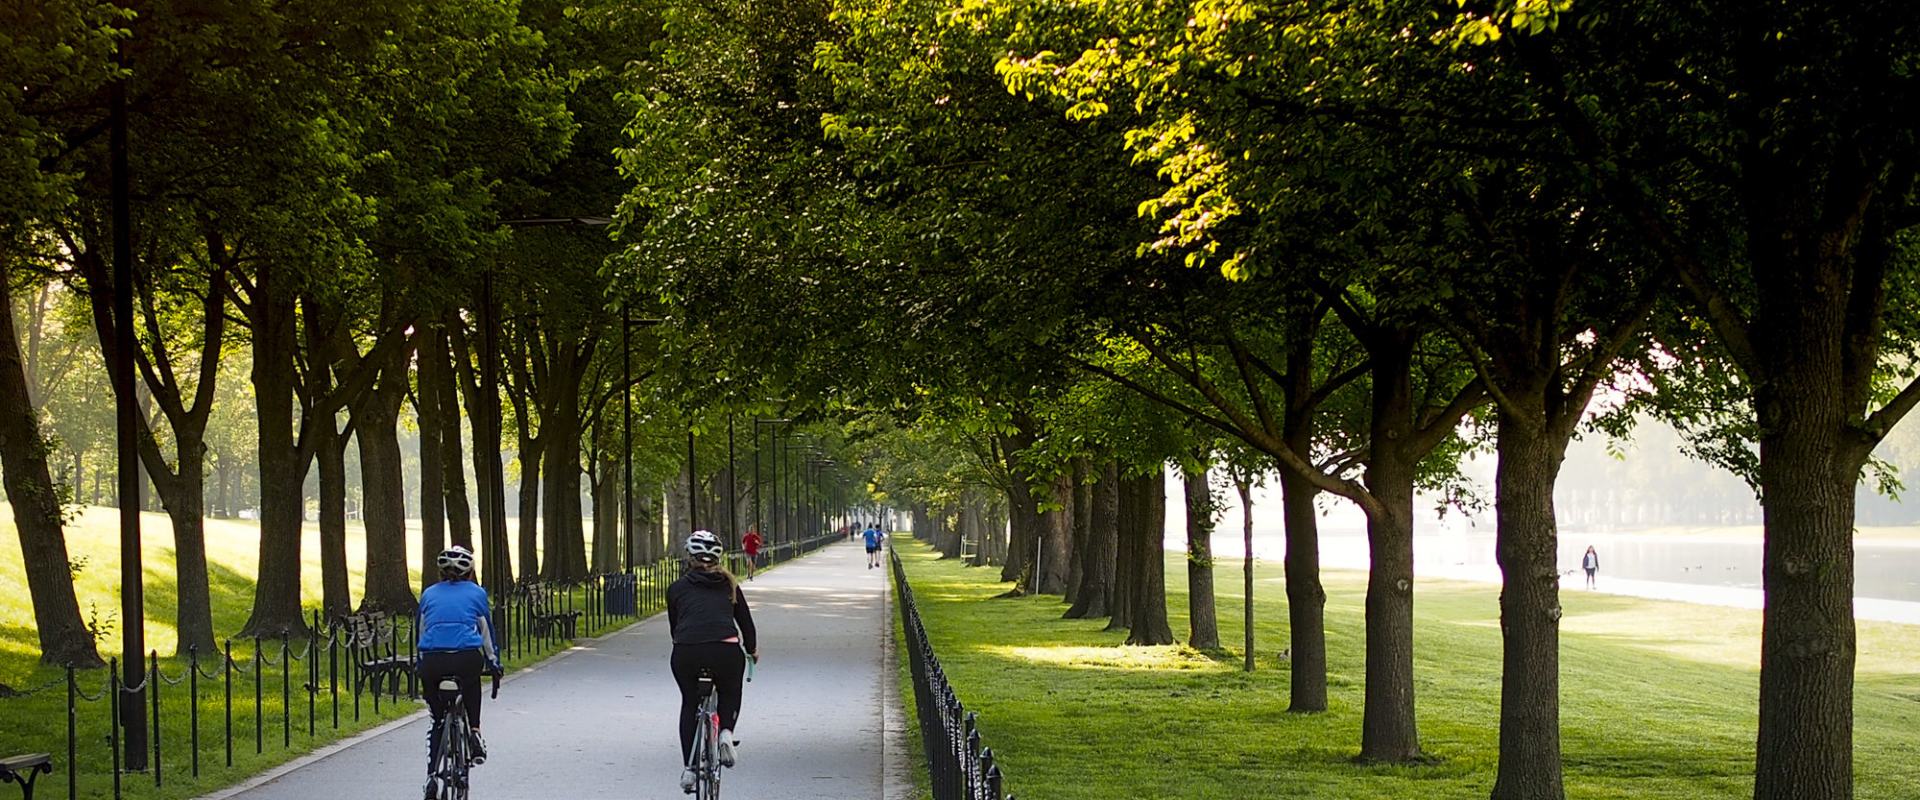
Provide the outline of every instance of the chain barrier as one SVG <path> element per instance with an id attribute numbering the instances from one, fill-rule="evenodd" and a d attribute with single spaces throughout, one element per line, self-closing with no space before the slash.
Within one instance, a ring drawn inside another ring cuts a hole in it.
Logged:
<path id="1" fill-rule="evenodd" d="M 31 689 L 21 690 L 15 689 L 6 694 L 0 696 L 0 700 L 15 699 L 28 697 L 56 686 L 62 685 L 65 681 L 64 677 L 52 679 Z"/>
<path id="2" fill-rule="evenodd" d="M 113 687 L 112 675 L 107 680 L 102 682 L 102 688 L 97 694 L 89 695 L 75 684 L 74 689 L 76 695 L 79 699 L 89 703 L 94 702 L 98 702 L 108 697 L 108 693 Z"/>
<path id="3" fill-rule="evenodd" d="M 904 631 L 929 781 L 934 800 L 1002 800 L 1003 775 L 990 748 L 983 746 L 976 714 L 966 710 L 949 683 L 928 638 L 900 557 L 889 549 L 889 557 Z M 1013 794 L 1005 794 L 1003 800 L 1014 800 Z"/>

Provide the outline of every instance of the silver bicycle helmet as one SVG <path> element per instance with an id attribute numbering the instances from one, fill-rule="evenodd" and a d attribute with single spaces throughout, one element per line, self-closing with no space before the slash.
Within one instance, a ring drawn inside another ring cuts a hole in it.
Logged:
<path id="1" fill-rule="evenodd" d="M 685 549 L 688 559 L 706 564 L 713 564 L 718 563 L 724 551 L 724 547 L 716 535 L 709 531 L 703 530 L 697 530 L 690 535 L 685 544 Z"/>
<path id="2" fill-rule="evenodd" d="M 440 568 L 451 570 L 458 574 L 464 575 L 472 572 L 474 564 L 474 554 L 464 547 L 457 545 L 442 552 L 436 557 L 436 563 Z"/>

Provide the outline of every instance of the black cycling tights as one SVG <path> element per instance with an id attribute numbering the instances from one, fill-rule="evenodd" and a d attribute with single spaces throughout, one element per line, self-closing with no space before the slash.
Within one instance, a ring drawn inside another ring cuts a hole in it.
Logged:
<path id="1" fill-rule="evenodd" d="M 723 729 L 733 729 L 739 715 L 746 659 L 739 642 L 710 642 L 693 644 L 676 644 L 673 648 L 670 665 L 682 697 L 679 731 L 684 764 L 690 759 L 700 701 L 698 694 L 699 674 L 703 668 L 710 673 L 719 696 L 718 709 Z"/>
<path id="2" fill-rule="evenodd" d="M 445 712 L 445 702 L 437 687 L 441 678 L 450 676 L 458 678 L 469 726 L 475 729 L 480 728 L 481 690 L 480 676 L 485 664 L 485 657 L 479 649 L 455 651 L 428 651 L 420 654 L 417 671 L 434 721 L 438 722 Z"/>

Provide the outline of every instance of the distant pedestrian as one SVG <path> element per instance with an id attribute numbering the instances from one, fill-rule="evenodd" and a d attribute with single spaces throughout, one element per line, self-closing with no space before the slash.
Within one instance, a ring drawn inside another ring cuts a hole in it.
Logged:
<path id="1" fill-rule="evenodd" d="M 747 532 L 741 539 L 742 550 L 745 556 L 747 579 L 752 580 L 759 564 L 762 542 L 762 538 L 759 533 L 756 526 L 750 526 Z"/>
<path id="2" fill-rule="evenodd" d="M 1599 560 L 1595 547 L 1590 545 L 1585 552 L 1582 559 L 1582 567 L 1585 571 L 1587 588 L 1591 590 L 1596 589 L 1596 578 L 1599 567 Z"/>
<path id="3" fill-rule="evenodd" d="M 869 569 L 881 566 L 880 556 L 881 544 L 885 538 L 885 534 L 879 529 L 878 522 L 867 528 L 863 533 Z"/>

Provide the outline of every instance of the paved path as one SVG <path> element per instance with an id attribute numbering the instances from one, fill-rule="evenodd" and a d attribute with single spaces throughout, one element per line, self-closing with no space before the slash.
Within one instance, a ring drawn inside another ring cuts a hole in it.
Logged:
<path id="1" fill-rule="evenodd" d="M 723 793 L 726 798 L 840 798 L 890 800 L 910 795 L 910 771 L 891 658 L 891 630 L 886 569 L 866 569 L 864 552 L 858 544 L 842 543 L 769 571 L 745 585 L 759 633 L 760 665 L 744 693 L 738 766 L 725 774 Z M 474 772 L 474 800 L 618 797 L 630 800 L 672 800 L 685 797 L 677 787 L 680 762 L 674 717 L 679 701 L 667 667 L 671 646 L 663 614 L 598 639 L 580 640 L 572 651 L 505 678 L 498 700 L 488 700 L 482 715 L 491 758 Z M 204 800 L 417 799 L 424 780 L 426 716 L 423 712 L 327 748 Z"/>

